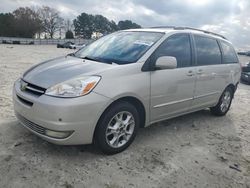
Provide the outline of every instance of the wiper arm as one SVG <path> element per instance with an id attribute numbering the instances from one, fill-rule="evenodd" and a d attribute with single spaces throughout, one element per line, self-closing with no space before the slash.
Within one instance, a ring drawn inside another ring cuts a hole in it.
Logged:
<path id="1" fill-rule="evenodd" d="M 95 61 L 99 61 L 97 59 L 86 56 L 84 57 L 80 57 L 83 59 Z"/>
<path id="2" fill-rule="evenodd" d="M 118 64 L 112 61 L 107 60 L 100 58 L 95 58 L 87 56 L 83 57 L 80 58 L 84 59 L 94 61 L 101 63 L 100 62 L 102 63 L 111 64 L 115 65 L 114 64 L 118 65 Z"/>
<path id="3" fill-rule="evenodd" d="M 66 55 L 66 57 L 69 56 L 75 56 L 75 53 L 70 53 Z"/>

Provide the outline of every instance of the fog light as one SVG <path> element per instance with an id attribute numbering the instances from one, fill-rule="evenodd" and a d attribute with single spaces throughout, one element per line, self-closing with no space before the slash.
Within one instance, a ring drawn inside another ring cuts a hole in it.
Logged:
<path id="1" fill-rule="evenodd" d="M 74 131 L 57 131 L 47 130 L 46 129 L 45 134 L 50 137 L 57 138 L 61 139 L 69 137 L 73 132 Z"/>

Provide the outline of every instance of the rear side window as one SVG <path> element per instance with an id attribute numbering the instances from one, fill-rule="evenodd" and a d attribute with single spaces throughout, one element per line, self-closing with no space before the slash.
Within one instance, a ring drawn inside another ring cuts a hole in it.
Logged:
<path id="1" fill-rule="evenodd" d="M 190 38 L 188 34 L 177 34 L 172 36 L 171 36 L 164 41 L 160 46 L 154 53 L 153 57 L 154 63 L 157 59 L 158 58 L 164 56 L 172 56 L 176 58 L 177 60 L 177 67 L 186 67 L 191 66 L 191 49 Z"/>
<path id="2" fill-rule="evenodd" d="M 224 63 L 237 63 L 238 61 L 237 55 L 236 54 L 232 46 L 229 44 L 223 41 L 221 41 L 221 46 L 223 51 L 224 59 Z"/>
<path id="3" fill-rule="evenodd" d="M 221 64 L 221 52 L 218 44 L 216 40 L 214 39 L 209 38 L 195 35 L 194 38 L 195 43 L 196 47 L 197 61 L 197 65 L 201 65 L 200 66 L 204 65 L 208 65 Z"/>

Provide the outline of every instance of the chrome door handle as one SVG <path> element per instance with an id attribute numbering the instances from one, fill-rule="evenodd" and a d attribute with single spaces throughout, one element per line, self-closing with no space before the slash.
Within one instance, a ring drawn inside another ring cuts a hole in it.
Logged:
<path id="1" fill-rule="evenodd" d="M 187 76 L 193 76 L 194 74 L 195 73 L 191 70 L 189 70 L 187 74 Z"/>

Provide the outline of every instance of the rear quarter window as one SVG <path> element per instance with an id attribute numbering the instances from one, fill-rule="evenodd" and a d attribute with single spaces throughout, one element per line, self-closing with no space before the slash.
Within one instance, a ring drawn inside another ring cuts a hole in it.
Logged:
<path id="1" fill-rule="evenodd" d="M 238 59 L 235 51 L 231 45 L 223 41 L 219 42 L 221 43 L 221 45 L 223 53 L 224 63 L 228 64 L 229 63 L 238 63 Z"/>
<path id="2" fill-rule="evenodd" d="M 221 53 L 217 40 L 210 38 L 202 36 L 194 35 L 194 40 L 196 49 L 197 63 L 198 66 L 209 65 L 221 64 L 221 59 L 222 61 L 221 54 Z"/>

